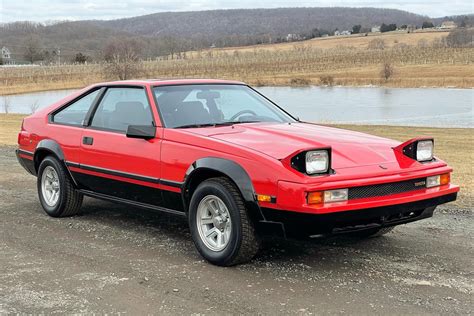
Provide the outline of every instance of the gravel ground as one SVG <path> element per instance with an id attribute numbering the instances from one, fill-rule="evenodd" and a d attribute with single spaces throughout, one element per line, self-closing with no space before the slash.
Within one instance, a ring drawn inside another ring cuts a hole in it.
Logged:
<path id="1" fill-rule="evenodd" d="M 360 241 L 341 237 L 302 242 L 279 240 L 266 240 L 262 253 L 251 263 L 231 268 L 215 267 L 203 261 L 194 248 L 186 222 L 179 218 L 90 199 L 85 200 L 82 215 L 70 218 L 56 219 L 45 216 L 37 199 L 35 178 L 27 174 L 16 161 L 12 147 L 2 146 L 0 153 L 0 313 L 63 313 L 204 314 L 348 314 L 472 314 L 474 305 L 473 216 L 472 210 L 453 209 L 448 206 L 438 210 L 433 218 L 397 227 L 393 232 L 383 237 Z"/>

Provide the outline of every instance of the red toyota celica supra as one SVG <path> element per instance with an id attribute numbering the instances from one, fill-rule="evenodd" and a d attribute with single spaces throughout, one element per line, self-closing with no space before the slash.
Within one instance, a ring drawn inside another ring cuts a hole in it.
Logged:
<path id="1" fill-rule="evenodd" d="M 27 171 L 36 176 L 39 199 L 46 214 L 55 217 L 71 216 L 79 212 L 84 195 L 187 217 L 192 237 L 197 249 L 203 257 L 213 264 L 228 266 L 248 261 L 257 253 L 262 235 L 273 234 L 288 237 L 310 237 L 346 233 L 361 237 L 382 235 L 397 225 L 431 217 L 436 206 L 456 199 L 459 187 L 450 183 L 451 167 L 433 155 L 434 140 L 428 137 L 414 138 L 403 143 L 361 133 L 303 122 L 293 117 L 273 102 L 244 83 L 219 80 L 145 80 L 102 83 L 88 87 L 24 119 L 18 139 L 17 157 Z"/>

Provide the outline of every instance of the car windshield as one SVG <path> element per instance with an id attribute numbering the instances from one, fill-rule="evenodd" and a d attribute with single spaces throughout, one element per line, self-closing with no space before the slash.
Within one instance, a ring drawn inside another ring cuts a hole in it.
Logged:
<path id="1" fill-rule="evenodd" d="M 241 123 L 262 122 L 294 122 L 295 120 L 288 114 L 249 87 L 244 85 L 215 84 L 203 85 L 201 84 L 190 85 L 158 86 L 154 88 L 156 98 L 165 126 L 171 128 L 180 128 L 214 126 L 229 125 Z"/>

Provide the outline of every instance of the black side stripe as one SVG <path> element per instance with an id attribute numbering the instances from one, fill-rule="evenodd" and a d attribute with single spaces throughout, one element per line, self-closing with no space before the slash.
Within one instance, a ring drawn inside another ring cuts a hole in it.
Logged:
<path id="1" fill-rule="evenodd" d="M 160 184 L 172 187 L 181 188 L 183 186 L 183 182 L 179 182 L 170 180 L 163 179 L 159 179 L 160 183 Z"/>
<path id="2" fill-rule="evenodd" d="M 32 152 L 20 149 L 18 149 L 19 154 L 21 154 L 31 157 L 35 156 L 34 155 L 34 153 Z"/>
<path id="3" fill-rule="evenodd" d="M 68 167 L 73 167 L 80 168 L 80 164 L 79 163 L 71 162 L 67 161 L 66 164 Z"/>
<path id="4" fill-rule="evenodd" d="M 66 165 L 70 167 L 74 167 L 79 168 L 85 170 L 111 175 L 118 176 L 130 179 L 151 183 L 164 185 L 172 187 L 181 188 L 184 183 L 180 182 L 169 180 L 139 175 L 131 173 L 122 172 L 114 170 L 98 167 L 71 162 L 67 161 Z"/>
<path id="5" fill-rule="evenodd" d="M 118 202 L 127 204 L 142 208 L 155 210 L 181 216 L 186 216 L 186 213 L 184 211 L 180 211 L 154 205 L 139 202 L 108 195 L 86 190 L 81 190 L 79 191 L 88 196 L 114 202 Z"/>

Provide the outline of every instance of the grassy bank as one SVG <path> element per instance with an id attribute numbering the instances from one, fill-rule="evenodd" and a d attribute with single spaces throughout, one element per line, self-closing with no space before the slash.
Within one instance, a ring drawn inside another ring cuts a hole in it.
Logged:
<path id="1" fill-rule="evenodd" d="M 447 87 L 470 88 L 474 87 L 474 48 L 457 48 L 441 47 L 440 41 L 448 32 L 431 32 L 427 33 L 397 33 L 377 35 L 322 38 L 300 42 L 205 50 L 181 53 L 179 59 L 158 60 L 142 62 L 136 78 L 217 78 L 241 80 L 254 85 L 314 85 L 325 84 L 321 77 L 331 78 L 330 84 L 358 86 L 365 85 L 377 85 L 395 87 Z M 104 74 L 103 65 L 97 64 L 83 65 L 40 66 L 32 67 L 0 67 L 0 95 L 39 91 L 82 87 L 95 82 L 117 79 Z M 381 78 L 381 71 L 383 63 L 388 63 L 395 69 L 388 81 Z M 383 49 L 373 49 L 370 44 L 375 40 L 383 42 Z"/>
<path id="2" fill-rule="evenodd" d="M 448 128 L 444 129 L 438 128 L 410 127 L 384 126 L 358 125 L 337 125 L 338 127 L 372 134 L 402 141 L 419 135 L 432 136 L 435 138 L 436 155 L 442 159 L 448 161 L 450 165 L 455 169 L 452 178 L 453 183 L 461 184 L 462 189 L 456 205 L 462 207 L 472 207 L 474 204 L 474 138 L 472 129 L 464 129 Z M 16 145 L 18 133 L 23 115 L 7 114 L 0 114 L 0 145 Z"/>

